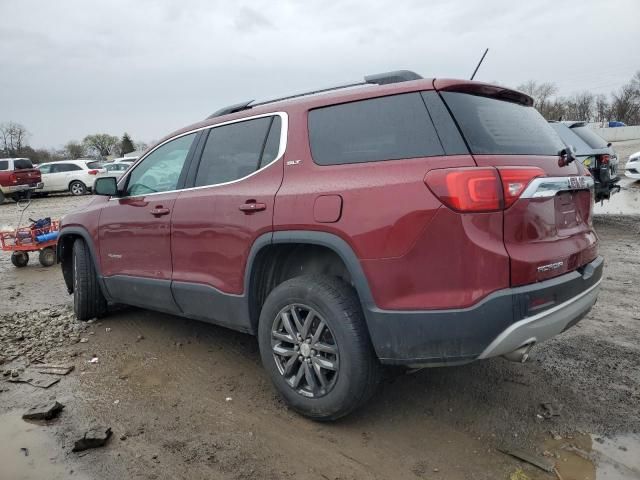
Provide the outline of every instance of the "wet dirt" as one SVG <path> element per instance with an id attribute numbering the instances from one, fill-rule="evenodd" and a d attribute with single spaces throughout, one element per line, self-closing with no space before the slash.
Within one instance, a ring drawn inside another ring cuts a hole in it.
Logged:
<path id="1" fill-rule="evenodd" d="M 601 215 L 594 219 L 607 265 L 599 301 L 587 317 L 574 328 L 532 350 L 533 361 L 523 365 L 496 359 L 459 367 L 424 370 L 410 375 L 389 376 L 369 405 L 345 419 L 331 424 L 313 423 L 291 412 L 274 392 L 262 368 L 255 338 L 215 326 L 138 309 L 125 309 L 95 323 L 79 334 L 88 341 L 75 343 L 71 339 L 51 348 L 42 360 L 75 364 L 75 370 L 48 389 L 10 383 L 0 375 L 0 478 L 38 478 L 34 472 L 46 469 L 49 478 L 232 479 L 423 479 L 506 479 L 519 472 L 530 480 L 558 478 L 497 451 L 500 446 L 513 445 L 539 456 L 552 455 L 563 479 L 639 478 L 637 460 L 640 456 L 640 298 L 637 293 L 640 282 L 640 217 Z M 0 328 L 13 317 L 9 314 L 70 303 L 58 267 L 47 269 L 32 265 L 19 270 L 0 259 Z M 53 397 L 66 405 L 59 419 L 47 426 L 35 426 L 18 419 L 22 410 Z M 70 451 L 73 441 L 94 424 L 110 426 L 115 434 L 105 447 L 74 455 Z M 34 201 L 34 215 L 51 216 L 57 207 L 61 213 L 87 199 L 56 197 Z M 30 457 L 38 465 L 30 468 L 13 440 L 33 441 Z M 558 406 L 560 415 L 547 418 L 541 404 L 551 402 Z M 15 207 L 10 203 L 0 206 L 0 224 L 4 224 Z M 12 368 L 20 359 L 0 366 L 0 370 Z M 10 300 L 17 290 L 22 294 Z"/>
<path id="2" fill-rule="evenodd" d="M 48 425 L 44 423 L 40 424 L 24 422 L 21 418 L 21 412 L 11 411 L 0 416 L 0 478 L 5 479 L 20 480 L 24 479 L 35 480 L 64 480 L 69 478 L 82 479 L 88 478 L 84 474 L 75 472 L 69 461 L 65 459 L 65 455 L 59 444 L 51 434 L 47 433 Z"/>

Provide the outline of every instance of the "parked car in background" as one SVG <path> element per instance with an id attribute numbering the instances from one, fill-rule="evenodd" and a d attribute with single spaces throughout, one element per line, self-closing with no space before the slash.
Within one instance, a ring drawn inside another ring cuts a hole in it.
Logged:
<path id="1" fill-rule="evenodd" d="M 611 145 L 589 128 L 586 122 L 570 121 L 550 121 L 551 126 L 566 145 L 574 147 L 577 160 L 588 168 L 595 181 L 594 193 L 596 202 L 611 198 L 611 194 L 620 190 L 618 183 L 620 179 L 618 172 L 619 161 L 617 155 Z"/>
<path id="2" fill-rule="evenodd" d="M 42 176 L 43 187 L 41 193 L 49 193 L 69 191 L 73 195 L 83 195 L 92 190 L 97 175 L 105 171 L 102 163 L 94 160 L 66 160 L 40 164 L 39 169 Z"/>
<path id="3" fill-rule="evenodd" d="M 625 176 L 633 179 L 640 180 L 640 152 L 637 152 L 631 155 L 630 155 L 625 168 Z"/>
<path id="4" fill-rule="evenodd" d="M 413 72 L 404 71 L 366 76 L 359 89 L 350 85 L 252 105 L 251 101 L 221 109 L 205 120 L 172 133 L 150 149 L 120 179 L 98 178 L 92 203 L 62 218 L 57 253 L 78 320 L 88 320 L 105 314 L 109 303 L 129 304 L 223 325 L 257 335 L 262 362 L 276 389 L 293 409 L 316 420 L 332 420 L 347 414 L 371 397 L 380 379 L 380 364 L 417 368 L 462 364 L 500 355 L 522 363 L 532 347 L 569 329 L 585 316 L 597 299 L 604 264 L 593 227 L 592 177 L 581 163 L 569 160 L 564 143 L 534 107 L 532 97 L 505 87 L 464 80 L 424 79 Z"/>
<path id="5" fill-rule="evenodd" d="M 135 163 L 135 161 L 139 158 L 137 157 L 120 157 L 122 158 L 117 158 L 113 160 L 113 163 L 131 163 L 129 164 Z"/>
<path id="6" fill-rule="evenodd" d="M 627 126 L 626 123 L 618 121 L 610 121 L 609 120 L 608 125 L 610 128 L 619 127 L 623 127 Z"/>
<path id="7" fill-rule="evenodd" d="M 128 162 L 120 162 L 116 163 L 106 163 L 101 166 L 105 171 L 100 173 L 97 177 L 102 177 L 106 176 L 113 177 L 119 179 L 126 170 L 130 167 L 132 163 Z"/>
<path id="8" fill-rule="evenodd" d="M 5 158 L 0 160 L 0 205 L 8 197 L 18 200 L 29 191 L 33 191 L 42 188 L 41 177 L 40 171 L 34 167 L 30 159 L 26 158 Z"/>

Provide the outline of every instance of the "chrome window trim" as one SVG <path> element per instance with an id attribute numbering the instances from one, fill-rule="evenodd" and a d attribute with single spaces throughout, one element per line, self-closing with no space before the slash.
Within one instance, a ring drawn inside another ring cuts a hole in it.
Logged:
<path id="1" fill-rule="evenodd" d="M 242 181 L 264 170 L 279 161 L 283 156 L 286 149 L 288 138 L 288 113 L 281 111 L 277 111 L 228 121 L 213 125 L 209 125 L 188 131 L 172 137 L 157 145 L 134 163 L 121 178 L 118 183 L 119 188 L 125 185 L 129 177 L 138 164 L 159 148 L 167 143 L 187 135 L 206 130 L 241 122 L 272 116 L 279 116 L 281 120 L 280 142 L 278 152 L 274 160 L 258 169 L 248 175 L 238 179 L 217 184 L 185 188 L 159 192 L 155 192 L 142 195 L 131 195 L 120 197 L 110 197 L 109 201 L 122 199 L 153 196 L 157 195 L 211 188 L 228 185 Z"/>
<path id="2" fill-rule="evenodd" d="M 593 189 L 594 185 L 594 181 L 592 177 L 588 176 L 567 176 L 565 177 L 541 177 L 533 179 L 520 196 L 520 198 L 546 198 L 555 196 L 558 192 Z"/>

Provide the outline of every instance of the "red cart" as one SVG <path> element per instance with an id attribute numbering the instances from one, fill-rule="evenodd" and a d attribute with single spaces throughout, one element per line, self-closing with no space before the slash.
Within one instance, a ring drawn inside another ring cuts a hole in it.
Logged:
<path id="1" fill-rule="evenodd" d="M 31 219 L 32 225 L 28 227 L 18 227 L 17 229 L 9 231 L 0 231 L 0 246 L 3 251 L 12 251 L 11 260 L 13 265 L 20 268 L 26 266 L 29 260 L 29 252 L 39 251 L 39 262 L 46 267 L 53 266 L 56 262 L 56 249 L 59 227 L 59 221 L 55 220 L 48 222 L 43 225 L 41 221 L 35 221 Z"/>

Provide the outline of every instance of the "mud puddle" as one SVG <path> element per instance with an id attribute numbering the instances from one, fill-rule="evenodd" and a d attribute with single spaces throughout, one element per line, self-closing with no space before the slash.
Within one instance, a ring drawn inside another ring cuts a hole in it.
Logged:
<path id="1" fill-rule="evenodd" d="M 65 461 L 65 455 L 53 436 L 47 431 L 48 425 L 25 422 L 19 413 L 15 411 L 0 415 L 0 478 L 16 480 L 26 479 L 33 480 L 61 480 L 71 478 L 84 479 L 83 475 L 78 475 Z"/>
<path id="2" fill-rule="evenodd" d="M 640 436 L 631 434 L 608 437 L 596 435 L 582 434 L 575 437 L 555 440 L 551 439 L 544 442 L 545 456 L 551 457 L 555 462 L 559 477 L 565 480 L 636 480 L 640 478 Z"/>

